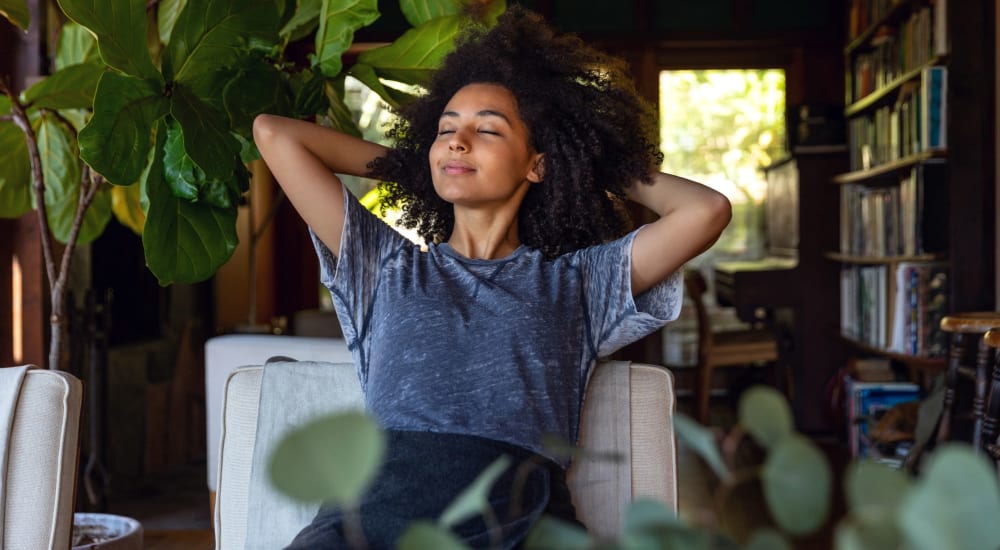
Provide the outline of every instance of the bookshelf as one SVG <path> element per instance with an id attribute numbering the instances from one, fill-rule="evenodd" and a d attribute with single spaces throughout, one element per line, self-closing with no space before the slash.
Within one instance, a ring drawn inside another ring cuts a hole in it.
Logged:
<path id="1" fill-rule="evenodd" d="M 848 41 L 844 51 L 846 77 L 844 114 L 847 124 L 850 171 L 832 178 L 840 189 L 840 249 L 826 256 L 840 265 L 840 334 L 857 352 L 887 356 L 911 366 L 927 361 L 934 363 L 944 354 L 937 322 L 948 310 L 949 284 L 948 245 L 942 225 L 947 219 L 948 151 L 947 147 L 949 42 L 947 3 L 943 0 L 850 0 L 848 4 Z"/>

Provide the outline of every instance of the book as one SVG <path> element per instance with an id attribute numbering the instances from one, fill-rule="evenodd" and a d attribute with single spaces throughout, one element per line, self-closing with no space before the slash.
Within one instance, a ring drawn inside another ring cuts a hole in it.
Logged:
<path id="1" fill-rule="evenodd" d="M 847 418 L 848 440 L 852 458 L 873 458 L 882 456 L 887 453 L 873 447 L 869 435 L 873 426 L 879 421 L 886 412 L 896 405 L 919 400 L 920 396 L 919 386 L 906 382 L 862 382 L 848 376 L 845 380 L 845 391 Z"/>

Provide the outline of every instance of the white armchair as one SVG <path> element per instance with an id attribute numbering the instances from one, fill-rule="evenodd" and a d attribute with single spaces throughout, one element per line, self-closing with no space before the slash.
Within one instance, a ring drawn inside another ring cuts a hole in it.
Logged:
<path id="1" fill-rule="evenodd" d="M 6 433 L 7 467 L 0 480 L 0 495 L 3 514 L 0 536 L 3 550 L 38 549 L 69 549 L 72 529 L 76 475 L 79 452 L 79 434 L 82 403 L 82 383 L 72 375 L 61 371 L 30 369 L 24 375 L 19 390 L 11 385 L 9 378 L 3 378 L 8 385 L 4 388 L 13 399 L 12 407 L 1 412 L 3 426 L 10 426 Z"/>
<path id="2" fill-rule="evenodd" d="M 624 460 L 616 462 L 604 460 L 577 460 L 570 471 L 568 480 L 579 519 L 596 535 L 611 535 L 620 531 L 623 513 L 629 502 L 641 496 L 656 499 L 677 510 L 676 456 L 673 420 L 675 405 L 671 373 L 662 367 L 622 362 L 606 362 L 598 365 L 589 383 L 581 421 L 580 446 L 595 451 L 611 451 L 624 455 Z M 226 384 L 219 455 L 218 490 L 215 511 L 216 548 L 220 550 L 243 549 L 247 538 L 248 492 L 252 476 L 263 475 L 252 471 L 255 445 L 267 444 L 257 440 L 257 418 L 263 367 L 253 366 L 238 369 L 231 373 Z M 356 380 L 337 395 L 325 397 L 353 404 L 362 402 L 353 364 L 327 364 L 332 369 L 341 369 L 337 384 L 344 389 L 343 380 Z M 273 548 L 289 542 L 287 526 L 276 526 L 276 516 L 268 516 L 268 535 L 275 534 L 276 540 L 253 540 L 253 548 Z M 296 366 L 316 368 L 314 363 L 286 363 L 287 376 L 296 377 Z M 302 521 L 303 525 L 313 518 L 308 514 Z M 303 387 L 303 396 L 309 392 Z"/>

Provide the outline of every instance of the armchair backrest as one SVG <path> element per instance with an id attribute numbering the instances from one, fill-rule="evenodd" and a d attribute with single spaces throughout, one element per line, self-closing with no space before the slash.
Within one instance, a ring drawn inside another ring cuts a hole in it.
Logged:
<path id="1" fill-rule="evenodd" d="M 676 456 L 673 422 L 675 405 L 671 373 L 662 367 L 622 362 L 604 362 L 597 365 L 589 383 L 581 419 L 580 447 L 594 452 L 574 462 L 568 479 L 578 515 L 591 532 L 603 536 L 616 534 L 621 530 L 622 515 L 628 503 L 637 498 L 644 497 L 660 500 L 673 509 L 677 509 Z M 263 366 L 239 368 L 230 374 L 226 384 L 219 455 L 218 487 L 214 517 L 217 549 L 243 549 L 247 537 L 248 489 L 251 485 L 253 458 L 257 432 L 257 417 Z M 338 390 L 349 395 L 336 396 L 354 403 L 360 399 L 360 387 Z M 278 547 L 290 539 L 253 542 L 261 548 Z M 348 369 L 353 377 L 354 369 L 351 364 L 330 364 L 331 368 Z M 624 457 L 619 461 L 606 460 L 609 452 Z M 289 376 L 294 376 L 295 364 L 290 364 Z M 272 524 L 268 526 L 278 533 L 283 529 Z"/>
<path id="2" fill-rule="evenodd" d="M 25 373 L 14 409 L 13 423 L 9 432 L 7 466 L 4 486 L 3 549 L 69 549 L 72 529 L 77 467 L 79 454 L 79 437 L 82 402 L 82 382 L 74 376 L 62 371 L 31 369 Z"/>

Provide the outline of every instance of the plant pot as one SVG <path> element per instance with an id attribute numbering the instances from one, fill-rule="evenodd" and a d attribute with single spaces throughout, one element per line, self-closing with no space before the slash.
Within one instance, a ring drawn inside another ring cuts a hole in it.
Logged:
<path id="1" fill-rule="evenodd" d="M 134 519 L 118 515 L 94 513 L 74 513 L 72 544 L 72 550 L 143 550 L 143 532 L 141 524 Z"/>

